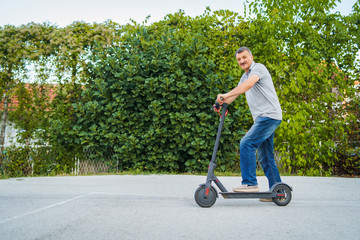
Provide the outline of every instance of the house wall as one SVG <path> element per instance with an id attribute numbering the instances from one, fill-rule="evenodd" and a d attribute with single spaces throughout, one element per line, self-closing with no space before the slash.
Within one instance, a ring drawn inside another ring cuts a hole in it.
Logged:
<path id="1" fill-rule="evenodd" d="M 5 135 L 5 139 L 4 146 L 7 147 L 11 146 L 12 145 L 19 146 L 16 135 L 18 134 L 19 130 L 17 129 L 15 129 L 14 124 L 10 123 L 12 122 L 7 122 L 6 130 Z"/>

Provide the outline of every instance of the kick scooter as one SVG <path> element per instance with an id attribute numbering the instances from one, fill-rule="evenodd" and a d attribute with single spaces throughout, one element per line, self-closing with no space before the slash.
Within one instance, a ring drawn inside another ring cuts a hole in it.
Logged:
<path id="1" fill-rule="evenodd" d="M 290 203 L 292 195 L 291 193 L 292 187 L 282 182 L 274 184 L 269 191 L 263 192 L 229 192 L 215 175 L 214 171 L 216 167 L 217 162 L 216 157 L 218 149 L 223 126 L 227 112 L 227 108 L 228 104 L 224 102 L 221 106 L 217 101 L 213 107 L 218 110 L 222 107 L 222 112 L 221 116 L 214 148 L 211 161 L 210 161 L 207 174 L 206 183 L 200 185 L 197 189 L 194 195 L 195 200 L 197 204 L 201 207 L 208 208 L 212 206 L 216 201 L 219 196 L 217 190 L 212 184 L 213 181 L 220 190 L 220 194 L 226 199 L 247 198 L 257 198 L 272 199 L 274 203 L 280 206 L 285 206 Z"/>

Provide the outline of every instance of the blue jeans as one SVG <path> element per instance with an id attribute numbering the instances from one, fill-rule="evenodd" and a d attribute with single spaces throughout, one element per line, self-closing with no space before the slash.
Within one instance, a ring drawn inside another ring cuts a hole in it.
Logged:
<path id="1" fill-rule="evenodd" d="M 273 144 L 274 136 L 275 129 L 280 125 L 281 121 L 266 117 L 257 117 L 257 118 L 251 128 L 241 140 L 240 143 L 240 165 L 242 176 L 242 184 L 246 184 L 252 186 L 257 185 L 256 172 L 256 151 L 257 149 L 258 157 L 259 161 L 269 182 L 269 189 L 276 183 L 281 181 L 280 175 L 278 169 L 276 165 L 274 156 L 273 152 L 274 148 Z"/>

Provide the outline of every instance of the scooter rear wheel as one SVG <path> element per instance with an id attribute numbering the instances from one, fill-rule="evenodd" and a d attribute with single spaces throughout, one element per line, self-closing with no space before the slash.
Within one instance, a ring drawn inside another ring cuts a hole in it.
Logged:
<path id="1" fill-rule="evenodd" d="M 273 198 L 274 203 L 278 205 L 279 206 L 285 206 L 290 203 L 292 197 L 291 190 L 288 186 L 281 184 L 274 188 L 273 192 L 277 194 L 281 194 L 284 196 L 278 197 Z"/>
<path id="2" fill-rule="evenodd" d="M 206 187 L 207 186 L 203 185 L 199 187 L 198 188 L 195 193 L 194 196 L 196 202 L 200 207 L 207 208 L 211 207 L 216 201 L 216 191 L 212 186 L 206 199 L 205 196 Z"/>

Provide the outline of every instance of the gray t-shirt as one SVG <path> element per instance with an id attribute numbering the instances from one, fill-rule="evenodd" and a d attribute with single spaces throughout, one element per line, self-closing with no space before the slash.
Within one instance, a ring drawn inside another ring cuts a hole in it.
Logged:
<path id="1" fill-rule="evenodd" d="M 254 86 L 245 93 L 246 97 L 254 122 L 258 116 L 267 117 L 278 120 L 282 120 L 282 110 L 276 93 L 270 73 L 264 65 L 253 61 L 249 70 L 248 73 L 244 73 L 241 78 L 239 84 L 245 81 L 252 75 L 256 75 L 260 78 L 258 82 L 254 84 Z"/>

